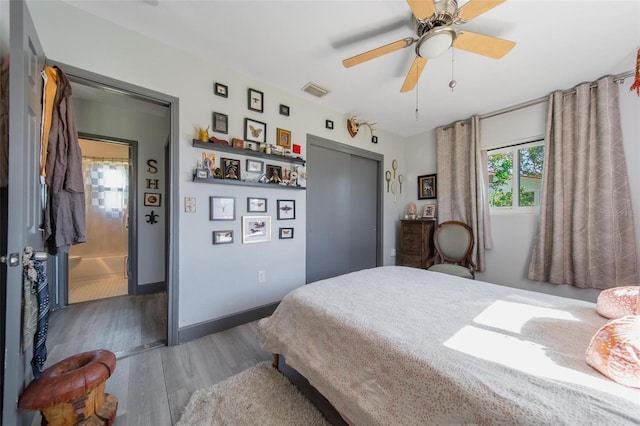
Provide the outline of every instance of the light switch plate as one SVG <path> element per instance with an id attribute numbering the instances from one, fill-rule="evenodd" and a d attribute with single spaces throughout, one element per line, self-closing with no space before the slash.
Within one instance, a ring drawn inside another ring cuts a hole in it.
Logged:
<path id="1" fill-rule="evenodd" d="M 194 197 L 185 197 L 185 212 L 190 213 L 195 213 L 196 211 L 196 198 Z"/>

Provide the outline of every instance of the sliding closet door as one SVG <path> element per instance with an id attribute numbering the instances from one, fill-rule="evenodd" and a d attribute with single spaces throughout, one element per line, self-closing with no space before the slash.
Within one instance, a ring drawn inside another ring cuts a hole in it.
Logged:
<path id="1" fill-rule="evenodd" d="M 378 162 L 372 159 L 351 155 L 350 204 L 350 219 L 349 223 L 350 239 L 350 271 L 365 269 L 377 266 L 377 250 L 378 246 L 377 223 L 378 188 L 376 183 Z"/>
<path id="2" fill-rule="evenodd" d="M 309 179 L 307 185 L 307 240 L 306 281 L 311 282 L 358 270 L 377 266 L 381 260 L 381 233 L 382 207 L 379 201 L 380 185 L 379 172 L 383 157 L 378 154 L 356 149 L 309 135 L 307 147 L 307 168 Z"/>

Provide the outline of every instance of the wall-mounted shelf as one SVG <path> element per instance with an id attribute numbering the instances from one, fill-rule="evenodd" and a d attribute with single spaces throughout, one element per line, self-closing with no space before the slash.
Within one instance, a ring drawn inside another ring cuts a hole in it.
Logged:
<path id="1" fill-rule="evenodd" d="M 306 187 L 289 186 L 270 183 L 251 182 L 247 181 L 227 179 L 209 178 L 200 178 L 193 176 L 193 182 L 214 184 L 231 185 L 241 186 L 258 187 L 272 189 L 297 190 L 306 190 Z"/>
<path id="2" fill-rule="evenodd" d="M 215 144 L 211 142 L 204 142 L 193 139 L 193 145 L 194 147 L 217 151 L 224 152 L 253 157 L 274 160 L 272 161 L 277 161 L 303 165 L 307 162 L 301 158 L 297 157 L 290 157 L 282 155 L 265 153 L 248 149 L 240 149 L 225 145 Z M 259 184 L 263 186 L 268 184 Z M 216 181 L 221 179 L 215 179 Z"/>

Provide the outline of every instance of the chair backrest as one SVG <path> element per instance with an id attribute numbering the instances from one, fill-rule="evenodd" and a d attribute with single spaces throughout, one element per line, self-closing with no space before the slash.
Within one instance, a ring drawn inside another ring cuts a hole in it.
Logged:
<path id="1" fill-rule="evenodd" d="M 459 221 L 447 221 L 439 224 L 436 228 L 434 234 L 434 244 L 436 252 L 436 261 L 440 263 L 450 263 L 459 265 L 470 268 L 473 275 L 475 272 L 476 266 L 472 259 L 472 252 L 474 245 L 473 230 L 466 224 Z"/>

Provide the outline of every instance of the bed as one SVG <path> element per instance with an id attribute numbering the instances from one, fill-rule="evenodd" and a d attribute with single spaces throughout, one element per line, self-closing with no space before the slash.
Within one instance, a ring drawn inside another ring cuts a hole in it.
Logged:
<path id="1" fill-rule="evenodd" d="M 289 293 L 271 316 L 258 322 L 258 335 L 262 349 L 286 357 L 286 363 L 304 376 L 338 411 L 347 423 L 355 425 L 472 424 L 640 424 L 640 390 L 620 385 L 608 379 L 585 363 L 585 351 L 593 334 L 608 321 L 598 315 L 593 303 L 506 287 L 413 268 L 389 266 L 355 272 L 303 286 Z"/>

